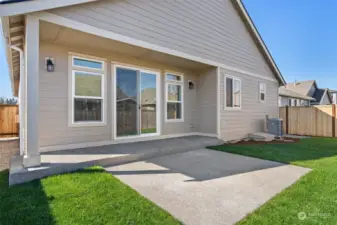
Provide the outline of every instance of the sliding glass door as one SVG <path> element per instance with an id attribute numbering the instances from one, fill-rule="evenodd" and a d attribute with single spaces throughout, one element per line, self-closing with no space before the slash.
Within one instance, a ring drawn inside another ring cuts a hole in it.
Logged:
<path id="1" fill-rule="evenodd" d="M 115 98 L 116 104 L 115 110 L 116 116 L 115 127 L 116 125 L 116 137 L 141 136 L 158 134 L 158 120 L 157 122 L 159 106 L 157 100 L 157 85 L 159 77 L 156 73 L 123 67 L 116 67 L 116 80 L 115 85 L 116 94 Z"/>

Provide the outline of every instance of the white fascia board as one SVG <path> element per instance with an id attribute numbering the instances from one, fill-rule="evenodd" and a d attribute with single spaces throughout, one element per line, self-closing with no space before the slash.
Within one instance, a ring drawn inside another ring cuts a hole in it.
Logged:
<path id="1" fill-rule="evenodd" d="M 155 44 L 129 37 L 115 33 L 114 32 L 102 29 L 80 22 L 56 15 L 52 13 L 46 12 L 38 12 L 34 14 L 41 20 L 59 25 L 83 32 L 92 34 L 98 36 L 117 41 L 136 46 L 167 54 L 183 58 L 197 62 L 212 66 L 217 67 L 223 68 L 228 70 L 240 73 L 257 78 L 270 81 L 279 83 L 279 81 L 275 79 L 265 76 L 247 71 L 221 63 L 199 57 L 165 47 L 160 46 Z"/>
<path id="2" fill-rule="evenodd" d="M 84 3 L 96 1 L 97 0 L 36 0 L 32 1 L 28 1 L 15 3 L 6 4 L 2 4 L 0 7 L 0 16 L 11 16 L 30 13 L 40 11 L 68 6 Z"/>

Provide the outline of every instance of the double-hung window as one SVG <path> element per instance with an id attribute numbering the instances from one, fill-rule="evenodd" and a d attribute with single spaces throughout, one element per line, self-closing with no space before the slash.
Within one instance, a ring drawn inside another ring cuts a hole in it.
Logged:
<path id="1" fill-rule="evenodd" d="M 183 101 L 183 88 L 184 84 L 183 77 L 184 76 L 171 73 L 166 73 L 165 75 L 166 91 L 166 104 L 165 108 L 166 122 L 182 122 L 184 118 Z"/>
<path id="2" fill-rule="evenodd" d="M 241 80 L 237 78 L 229 76 L 225 76 L 225 108 L 230 109 L 240 109 L 241 107 Z"/>
<path id="3" fill-rule="evenodd" d="M 104 96 L 105 90 L 105 64 L 103 60 L 99 60 L 85 57 L 85 58 L 78 56 L 74 55 L 70 55 L 69 58 L 70 62 L 71 78 L 71 102 L 70 107 L 71 117 L 70 115 L 72 125 L 101 125 L 105 123 L 104 114 L 105 106 L 104 108 L 105 102 Z"/>
<path id="4" fill-rule="evenodd" d="M 259 98 L 260 102 L 264 102 L 266 97 L 266 84 L 264 83 L 259 83 Z"/>

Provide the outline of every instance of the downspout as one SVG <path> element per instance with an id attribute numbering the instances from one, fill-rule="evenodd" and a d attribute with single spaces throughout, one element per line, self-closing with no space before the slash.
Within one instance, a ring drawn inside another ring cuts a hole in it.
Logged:
<path id="1" fill-rule="evenodd" d="M 19 92 L 19 115 L 20 129 L 19 133 L 20 143 L 20 155 L 23 156 L 25 151 L 25 122 L 26 122 L 25 118 L 25 114 L 26 110 L 25 111 L 26 105 L 26 100 L 25 102 L 26 97 L 25 92 L 26 94 L 26 80 L 24 74 L 24 54 L 23 50 L 15 46 L 11 45 L 9 45 L 10 48 L 19 52 L 20 56 L 20 73 Z"/>

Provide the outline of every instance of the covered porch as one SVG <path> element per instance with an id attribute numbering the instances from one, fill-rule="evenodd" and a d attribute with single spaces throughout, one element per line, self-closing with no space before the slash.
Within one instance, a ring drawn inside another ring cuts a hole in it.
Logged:
<path id="1" fill-rule="evenodd" d="M 48 157 L 40 154 L 45 152 L 74 149 L 123 143 L 199 135 L 207 137 L 218 137 L 217 109 L 218 93 L 218 68 L 213 65 L 196 61 L 164 52 L 160 49 L 142 47 L 110 38 L 105 35 L 95 35 L 91 32 L 85 32 L 81 29 L 75 29 L 71 26 L 37 14 L 26 16 L 25 26 L 26 30 L 25 36 L 26 46 L 24 50 L 26 69 L 21 75 L 20 82 L 27 83 L 27 89 L 22 92 L 19 97 L 23 104 L 27 103 L 24 113 L 28 116 L 22 118 L 23 126 L 20 137 L 22 141 L 21 148 L 21 156 L 13 160 L 13 171 L 29 168 L 38 167 L 45 164 Z M 97 77 L 87 80 L 76 76 L 77 72 L 102 75 L 97 87 Z M 122 79 L 132 71 L 135 75 L 135 79 Z M 88 111 L 95 108 L 96 112 L 76 112 L 83 107 Z M 83 96 L 77 93 L 82 91 L 93 94 Z M 94 99 L 99 105 L 87 104 Z M 130 90 L 130 85 L 134 81 L 135 90 Z M 99 90 L 99 94 L 93 97 L 95 90 Z M 99 68 L 94 68 L 96 63 L 101 63 Z M 93 155 L 86 156 L 93 157 L 91 161 L 97 160 Z M 124 110 L 122 117 L 117 114 Z M 85 101 L 78 104 L 77 99 Z M 53 69 L 48 69 L 51 62 Z M 77 61 L 82 64 L 76 65 Z M 81 84 L 76 86 L 77 81 Z"/>

